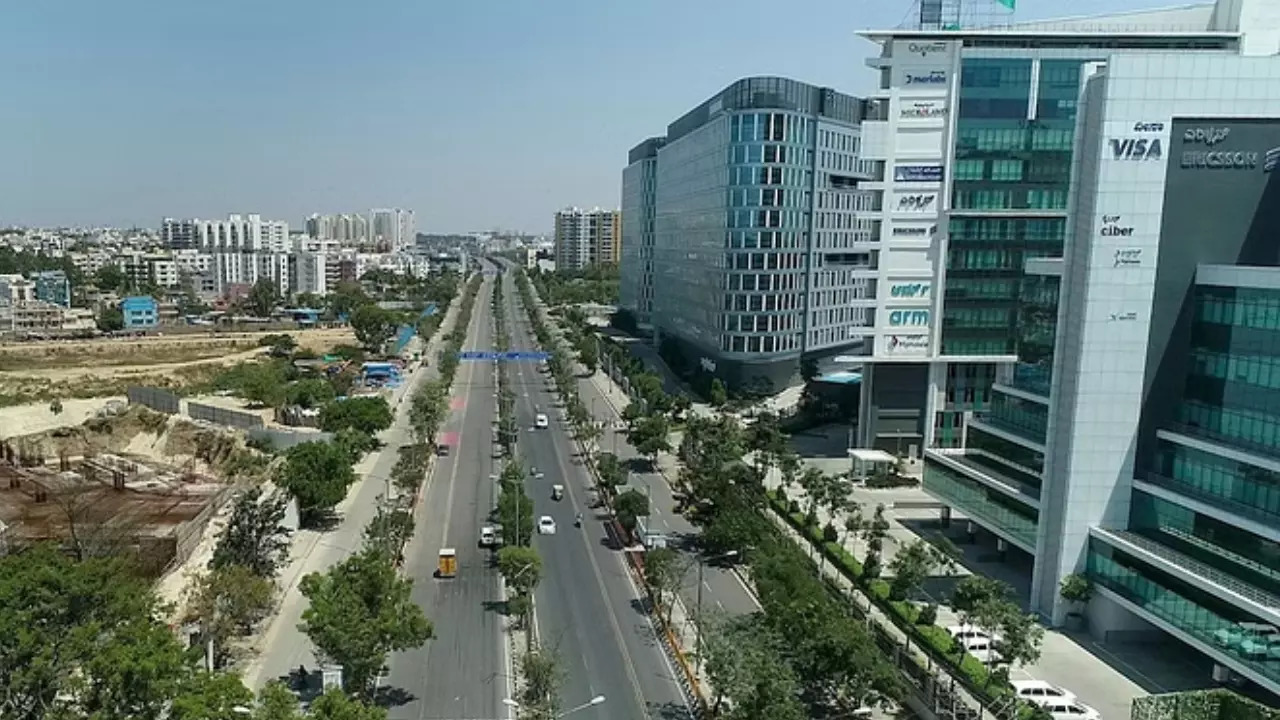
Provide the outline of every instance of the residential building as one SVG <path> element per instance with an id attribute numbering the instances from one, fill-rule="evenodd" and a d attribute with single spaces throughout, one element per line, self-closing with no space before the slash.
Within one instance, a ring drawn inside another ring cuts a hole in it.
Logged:
<path id="1" fill-rule="evenodd" d="M 316 240 L 332 240 L 340 244 L 353 245 L 365 242 L 370 239 L 369 220 L 359 213 L 346 213 L 348 214 L 324 215 L 313 214 L 306 219 L 306 235 Z"/>
<path id="2" fill-rule="evenodd" d="M 370 225 L 371 239 L 382 247 L 395 252 L 402 252 L 410 249 L 416 244 L 416 228 L 413 210 L 394 209 L 375 209 L 370 211 Z"/>
<path id="3" fill-rule="evenodd" d="M 656 202 L 657 152 L 665 142 L 664 137 L 653 137 L 645 140 L 630 151 L 628 167 L 623 171 L 622 188 L 622 235 L 628 239 L 621 248 L 620 306 L 634 314 L 638 325 L 650 328 L 653 305 L 653 261 Z"/>
<path id="4" fill-rule="evenodd" d="M 581 270 L 602 265 L 616 265 L 620 262 L 622 226 L 621 210 L 610 211 L 599 209 L 585 210 L 574 207 L 558 211 L 555 216 L 554 256 L 557 269 L 570 270 Z"/>
<path id="5" fill-rule="evenodd" d="M 1030 607 L 1059 623 L 1069 608 L 1058 592 L 1064 576 L 1085 572 L 1097 590 L 1088 607 L 1089 630 L 1099 640 L 1111 635 L 1172 637 L 1212 661 L 1218 681 L 1245 680 L 1280 696 L 1280 670 L 1249 624 L 1280 627 L 1280 403 L 1275 397 L 1280 382 L 1280 322 L 1280 91 L 1280 8 L 1268 0 L 1221 0 L 1216 4 L 1081 20 L 1075 35 L 1041 24 L 1004 31 L 1005 47 L 1047 42 L 1098 47 L 1097 57 L 1077 65 L 1076 96 L 1028 106 L 1073 108 L 1070 166 L 1061 255 L 1024 251 L 1018 281 L 1022 307 L 1013 326 L 1018 363 L 996 370 L 989 411 L 970 417 L 962 428 L 967 446 L 925 450 L 924 488 L 948 506 L 942 516 L 964 515 L 970 536 L 1031 560 Z"/>
<path id="6" fill-rule="evenodd" d="M 21 337 L 31 335 L 42 336 L 62 333 L 65 317 L 68 309 L 55 304 L 38 300 L 12 301 L 0 295 L 0 334 L 14 334 Z"/>
<path id="7" fill-rule="evenodd" d="M 22 303 L 36 300 L 36 287 L 33 281 L 20 274 L 0 274 L 0 300 L 6 300 L 11 303 Z"/>
<path id="8" fill-rule="evenodd" d="M 786 78 L 754 77 L 735 82 L 669 125 L 663 142 L 654 141 L 652 270 L 639 261 L 624 264 L 630 306 L 639 307 L 639 298 L 652 297 L 650 318 L 657 342 L 667 338 L 680 346 L 689 360 L 733 385 L 766 393 L 797 381 L 801 356 L 824 357 L 850 353 L 865 354 L 873 324 L 878 263 L 877 224 L 867 214 L 878 210 L 878 195 L 861 187 L 881 172 L 875 164 L 861 159 L 860 125 L 868 105 L 858 98 Z M 644 208 L 636 193 L 648 151 L 642 142 L 628 169 L 629 205 Z"/>
<path id="9" fill-rule="evenodd" d="M 154 298 L 147 296 L 131 296 L 123 299 L 120 304 L 125 330 L 141 330 L 154 327 L 158 324 L 159 318 L 158 305 Z"/>
<path id="10" fill-rule="evenodd" d="M 329 254 L 321 252 L 300 252 L 290 255 L 290 276 L 292 293 L 297 294 L 309 293 L 321 296 L 328 294 L 331 289 L 329 280 L 330 276 L 328 270 L 331 265 L 337 270 L 336 263 L 329 263 Z"/>
<path id="11" fill-rule="evenodd" d="M 180 266 L 172 254 L 132 252 L 117 256 L 116 263 L 124 275 L 133 283 L 132 287 L 141 287 L 145 285 L 154 285 L 161 288 L 171 288 L 180 286 L 181 277 Z"/>
<path id="12" fill-rule="evenodd" d="M 188 250 L 197 247 L 198 241 L 196 226 L 198 221 L 191 219 L 184 219 L 164 218 L 161 223 L 160 240 L 164 247 L 174 250 Z"/>
<path id="13" fill-rule="evenodd" d="M 60 270 L 37 272 L 33 277 L 35 299 L 65 307 L 71 306 L 71 284 L 65 272 Z"/>
<path id="14" fill-rule="evenodd" d="M 290 251 L 291 244 L 287 222 L 264 220 L 257 214 L 240 215 L 232 214 L 225 220 L 193 220 L 195 235 L 195 247 L 207 253 L 225 253 L 230 252 L 251 253 L 256 252 L 281 253 Z"/>

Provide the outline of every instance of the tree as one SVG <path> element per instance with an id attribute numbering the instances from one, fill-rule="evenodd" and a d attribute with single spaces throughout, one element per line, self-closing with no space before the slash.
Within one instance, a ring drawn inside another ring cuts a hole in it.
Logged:
<path id="1" fill-rule="evenodd" d="M 732 700 L 734 706 L 727 717 L 733 720 L 754 720 L 758 718 L 800 720 L 809 717 L 799 700 L 800 684 L 787 662 L 784 650 L 788 644 L 771 629 L 751 615 L 708 624 L 703 637 L 703 652 L 706 658 L 705 667 L 715 693 L 712 715 L 719 716 L 725 698 Z"/>
<path id="2" fill-rule="evenodd" d="M 646 517 L 650 514 L 649 500 L 648 496 L 634 489 L 630 489 L 618 495 L 614 502 L 615 513 L 619 523 L 629 532 L 634 532 L 637 526 L 638 518 Z"/>
<path id="3" fill-rule="evenodd" d="M 253 694 L 243 683 L 238 675 L 231 673 L 216 673 L 200 672 L 191 677 L 174 700 L 169 713 L 169 720 L 239 720 L 243 717 L 242 711 L 253 705 Z"/>
<path id="4" fill-rule="evenodd" d="M 420 646 L 432 637 L 432 626 L 411 596 L 412 580 L 399 577 L 389 558 L 375 550 L 365 549 L 323 574 L 312 573 L 301 579 L 300 590 L 310 603 L 299 626 L 324 656 L 343 666 L 345 684 L 354 693 L 365 695 L 390 651 L 401 651 Z"/>
<path id="5" fill-rule="evenodd" d="M 252 720 L 303 720 L 300 714 L 299 701 L 297 695 L 285 685 L 278 681 L 271 681 L 258 694 L 258 705 L 252 716 Z"/>
<path id="6" fill-rule="evenodd" d="M 560 709 L 560 691 L 566 675 L 556 654 L 548 649 L 537 649 L 524 654 L 520 661 L 520 673 L 524 680 L 520 705 L 529 713 L 531 718 L 548 719 L 557 717 Z"/>
<path id="7" fill-rule="evenodd" d="M 269 278 L 263 278 L 255 282 L 245 298 L 247 309 L 257 317 L 270 317 L 274 312 L 276 306 L 280 299 L 278 289 L 274 281 Z"/>
<path id="8" fill-rule="evenodd" d="M 917 539 L 900 549 L 888 566 L 894 575 L 890 583 L 890 598 L 894 600 L 904 600 L 918 590 L 921 586 L 937 569 L 952 566 L 953 559 L 926 541 Z"/>
<path id="9" fill-rule="evenodd" d="M 964 622 L 969 623 L 984 605 L 1007 602 L 1013 597 L 1013 589 L 1002 581 L 980 575 L 968 575 L 960 580 L 952 591 L 951 607 L 964 618 Z"/>
<path id="10" fill-rule="evenodd" d="M 651 464 L 655 463 L 658 454 L 671 449 L 668 437 L 669 431 L 669 423 L 666 417 L 662 415 L 651 415 L 639 421 L 628 434 L 628 439 L 637 452 L 649 458 Z"/>
<path id="11" fill-rule="evenodd" d="M 308 409 L 321 407 L 335 398 L 334 386 L 327 380 L 316 378 L 308 378 L 290 384 L 286 390 L 286 403 Z"/>
<path id="12" fill-rule="evenodd" d="M 665 622 L 670 623 L 672 603 L 667 602 L 668 595 L 677 591 L 684 573 L 688 570 L 688 566 L 680 562 L 680 555 L 674 548 L 660 547 L 646 551 L 644 558 L 644 581 L 653 594 L 659 608 L 664 614 Z M 702 618 L 697 618 L 696 622 L 702 622 Z"/>
<path id="13" fill-rule="evenodd" d="M 128 286 L 128 279 L 120 268 L 115 265 L 103 265 L 94 274 L 93 283 L 99 290 L 120 294 L 126 291 Z"/>
<path id="14" fill-rule="evenodd" d="M 190 619 L 199 621 L 204 641 L 212 644 L 214 667 L 221 667 L 228 656 L 228 642 L 234 637 L 245 634 L 269 612 L 275 590 L 274 583 L 269 579 L 256 574 L 246 566 L 224 565 L 201 576 L 196 582 L 191 592 L 191 600 L 188 612 Z"/>
<path id="15" fill-rule="evenodd" d="M 590 374 L 594 375 L 598 368 L 599 362 L 599 358 L 596 341 L 594 336 L 584 336 L 577 345 L 579 360 L 587 369 Z"/>
<path id="16" fill-rule="evenodd" d="M 336 688 L 331 688 L 309 705 L 307 716 L 308 720 L 385 720 L 387 716 L 387 709 L 374 705 L 366 704 Z"/>
<path id="17" fill-rule="evenodd" d="M 96 322 L 98 329 L 104 332 L 116 332 L 124 329 L 124 320 L 122 310 L 117 306 L 104 306 L 100 311 L 97 317 Z"/>
<path id="18" fill-rule="evenodd" d="M 596 463 L 600 486 L 604 489 L 606 493 L 612 494 L 619 487 L 626 484 L 628 480 L 628 473 L 624 466 L 613 453 L 604 452 L 599 454 L 596 459 Z"/>
<path id="19" fill-rule="evenodd" d="M 346 452 L 336 444 L 316 442 L 298 444 L 288 450 L 285 457 L 285 462 L 278 472 L 276 484 L 287 491 L 297 500 L 300 517 L 304 524 L 312 524 L 329 513 L 346 495 L 347 490 L 356 479 Z"/>
<path id="20" fill-rule="evenodd" d="M 38 545 L 0 556 L 0 698 L 4 698 L 0 711 L 7 720 L 40 720 L 63 709 L 72 717 L 158 719 L 191 667 L 174 634 L 159 619 L 159 607 L 150 589 L 121 559 L 93 557 L 77 563 L 53 545 Z"/>
<path id="21" fill-rule="evenodd" d="M 800 367 L 801 378 L 806 382 L 810 382 L 819 375 L 819 363 L 815 358 L 809 357 L 801 360 Z"/>
<path id="22" fill-rule="evenodd" d="M 365 349 L 372 353 L 380 352 L 387 341 L 395 334 L 397 323 L 395 314 L 372 303 L 358 305 L 350 314 L 349 322 L 357 339 Z"/>
<path id="23" fill-rule="evenodd" d="M 728 400 L 728 396 L 727 391 L 723 382 L 720 378 L 713 378 L 711 382 L 710 389 L 708 395 L 709 401 L 712 406 L 718 408 L 723 407 Z"/>
<path id="24" fill-rule="evenodd" d="M 226 567 L 237 566 L 246 568 L 259 577 L 274 578 L 284 561 L 289 545 L 289 530 L 282 523 L 287 510 L 287 499 L 278 493 L 264 499 L 261 487 L 251 487 L 237 497 L 227 524 L 220 534 L 208 567 L 214 570 Z"/>
<path id="25" fill-rule="evenodd" d="M 386 400 L 378 395 L 373 397 L 354 397 L 330 402 L 321 409 L 320 424 L 322 429 L 329 432 L 335 432 L 349 428 L 358 430 L 371 436 L 390 427 L 395 418 Z"/>
<path id="26" fill-rule="evenodd" d="M 60 399 L 54 398 L 50 403 L 49 408 L 50 412 L 56 416 L 61 414 L 63 410 L 63 406 Z"/>
<path id="27" fill-rule="evenodd" d="M 499 570 L 503 576 L 508 586 L 513 588 L 518 594 L 527 594 L 535 588 L 541 579 L 542 569 L 541 559 L 536 550 L 530 547 L 512 546 L 507 546 L 500 549 L 497 557 Z"/>
<path id="28" fill-rule="evenodd" d="M 286 399 L 285 385 L 285 374 L 281 365 L 275 361 L 243 365 L 240 380 L 240 393 L 246 399 L 266 407 L 279 407 Z"/>
<path id="29" fill-rule="evenodd" d="M 519 480 L 513 481 L 504 478 L 498 501 L 497 516 L 503 528 L 505 542 L 517 545 L 529 545 L 535 520 L 533 501 L 524 493 Z"/>
<path id="30" fill-rule="evenodd" d="M 270 348 L 271 355 L 281 357 L 287 357 L 296 350 L 298 346 L 296 341 L 293 336 L 287 333 L 278 333 L 264 336 L 258 340 L 259 346 Z"/>
<path id="31" fill-rule="evenodd" d="M 397 561 L 401 560 L 402 550 L 414 533 L 414 523 L 412 513 L 408 509 L 401 507 L 390 508 L 385 502 L 380 502 L 375 516 L 364 529 L 364 539 L 365 547 L 375 550 Z"/>

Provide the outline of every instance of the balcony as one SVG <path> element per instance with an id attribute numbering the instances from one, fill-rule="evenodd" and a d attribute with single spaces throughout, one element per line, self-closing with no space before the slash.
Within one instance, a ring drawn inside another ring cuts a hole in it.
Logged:
<path id="1" fill-rule="evenodd" d="M 923 483 L 924 489 L 949 506 L 954 508 L 1007 541 L 1034 555 L 1037 535 L 1037 512 L 1028 506 L 1022 512 L 1013 508 L 1020 503 L 990 488 L 937 461 L 926 458 Z"/>
<path id="2" fill-rule="evenodd" d="M 1033 508 L 1039 508 L 1039 487 L 1016 476 L 1017 471 L 1007 467 L 998 460 L 980 452 L 969 449 L 925 449 L 925 455 L 943 465 L 949 466 L 965 474 L 972 479 L 1007 495 Z"/>
<path id="3" fill-rule="evenodd" d="M 1211 442 L 1222 446 L 1257 455 L 1274 460 L 1280 460 L 1280 447 L 1231 435 L 1200 426 L 1174 422 L 1169 422 L 1164 426 L 1170 431 Z"/>
<path id="4" fill-rule="evenodd" d="M 970 420 L 970 426 L 1008 440 L 1018 442 L 1041 452 L 1045 450 L 1045 438 L 1020 425 L 986 413 Z"/>
<path id="5" fill-rule="evenodd" d="M 1280 526 L 1280 515 L 1262 509 L 1255 505 L 1243 502 L 1211 491 L 1191 481 L 1178 479 L 1154 472 L 1148 472 L 1144 479 L 1153 485 L 1158 486 L 1232 514 L 1255 521 L 1267 526 Z M 1238 482 L 1242 485 L 1248 481 L 1242 480 Z"/>

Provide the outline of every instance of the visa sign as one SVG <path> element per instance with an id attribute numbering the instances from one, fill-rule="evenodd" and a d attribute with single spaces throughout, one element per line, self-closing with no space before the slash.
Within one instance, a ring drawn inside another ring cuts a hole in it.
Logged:
<path id="1" fill-rule="evenodd" d="M 1117 160 L 1143 161 L 1150 160 L 1160 160 L 1163 156 L 1163 148 L 1160 138 L 1149 139 L 1145 138 L 1110 138 L 1109 143 L 1112 159 Z"/>
<path id="2" fill-rule="evenodd" d="M 889 325 L 898 327 L 905 326 L 917 327 L 922 326 L 928 326 L 930 319 L 930 312 L 927 310 L 892 310 L 889 314 Z"/>
<path id="3" fill-rule="evenodd" d="M 929 283 L 917 283 L 905 283 L 892 285 L 890 289 L 890 297 L 895 298 L 909 299 L 928 298 L 931 287 Z"/>

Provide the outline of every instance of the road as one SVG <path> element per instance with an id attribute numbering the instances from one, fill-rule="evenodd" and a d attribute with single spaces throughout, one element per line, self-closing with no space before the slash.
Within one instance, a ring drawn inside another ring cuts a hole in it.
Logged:
<path id="1" fill-rule="evenodd" d="M 287 680 L 301 664 L 314 671 L 319 666 L 312 643 L 296 628 L 309 602 L 298 591 L 298 582 L 305 574 L 324 571 L 345 559 L 361 546 L 364 528 L 376 514 L 378 497 L 388 492 L 391 471 L 397 459 L 399 446 L 412 441 L 407 416 L 408 403 L 395 401 L 407 397 L 427 379 L 438 377 L 434 365 L 413 372 L 401 387 L 393 391 L 395 418 L 392 426 L 379 435 L 384 447 L 358 464 L 356 469 L 361 478 L 335 510 L 340 517 L 337 527 L 329 530 L 299 530 L 294 536 L 289 565 L 282 571 L 280 579 L 283 596 L 278 610 L 258 641 L 261 652 L 245 669 L 244 678 L 247 685 L 255 690 L 276 679 Z M 454 303 L 441 326 L 429 344 L 425 357 L 433 357 L 444 336 L 450 332 L 456 317 L 459 302 Z"/>
<path id="2" fill-rule="evenodd" d="M 648 494 L 650 499 L 650 531 L 666 534 L 691 561 L 695 560 L 697 528 L 686 518 L 675 510 L 676 502 L 670 486 L 660 473 L 648 471 L 648 462 L 627 442 L 625 430 L 621 429 L 621 399 L 615 395 L 607 398 L 592 378 L 579 378 L 579 393 L 594 417 L 605 426 L 599 443 L 602 449 L 612 452 L 632 468 L 629 484 Z M 703 582 L 703 610 L 709 613 L 721 612 L 733 615 L 749 614 L 760 608 L 738 575 L 731 569 L 713 563 L 705 566 Z M 684 575 L 681 591 L 682 600 L 692 614 L 697 608 L 697 572 L 692 569 Z M 607 382 L 602 374 L 597 380 Z"/>
<path id="3" fill-rule="evenodd" d="M 661 647 L 622 554 L 611 542 L 602 519 L 587 507 L 586 495 L 591 484 L 587 471 L 581 466 L 549 378 L 534 364 L 518 364 L 509 368 L 521 433 L 516 450 L 526 468 L 535 467 L 546 476 L 526 482 L 537 516 L 550 515 L 558 525 L 555 535 L 536 535 L 533 542 L 543 559 L 544 576 L 535 592 L 536 622 L 541 644 L 557 652 L 566 676 L 561 692 L 562 706 L 568 710 L 602 694 L 607 701 L 573 715 L 581 720 L 673 720 L 690 715 L 673 667 Z M 513 349 L 529 349 L 536 347 L 509 272 L 504 275 L 504 295 Z M 532 430 L 536 413 L 546 412 L 552 421 L 549 430 Z M 552 500 L 552 484 L 565 485 L 563 501 Z M 580 511 L 584 517 L 583 528 L 574 528 L 574 517 Z"/>
<path id="4" fill-rule="evenodd" d="M 441 430 L 439 442 L 450 446 L 450 456 L 438 458 L 415 513 L 415 534 L 406 550 L 405 573 L 414 580 L 413 597 L 433 623 L 435 635 L 424 647 L 393 655 L 384 685 L 390 719 L 437 720 L 465 720 L 507 717 L 509 709 L 500 702 L 508 693 L 507 656 L 496 569 L 491 566 L 490 553 L 478 546 L 479 531 L 494 503 L 492 427 L 497 409 L 492 362 L 465 362 L 459 365 L 453 388 L 452 411 Z M 493 346 L 490 300 L 494 279 L 487 278 L 476 298 L 465 349 L 490 350 Z M 439 549 L 447 547 L 457 550 L 458 572 L 454 579 L 434 579 Z"/>

